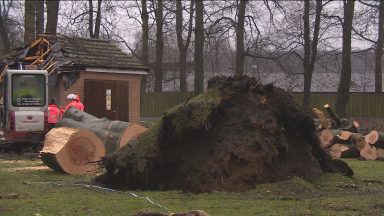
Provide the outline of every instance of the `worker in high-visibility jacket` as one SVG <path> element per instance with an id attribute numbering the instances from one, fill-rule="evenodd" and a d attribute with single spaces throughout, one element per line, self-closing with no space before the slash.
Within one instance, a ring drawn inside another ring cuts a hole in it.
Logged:
<path id="1" fill-rule="evenodd" d="M 50 129 L 54 128 L 58 121 L 60 116 L 60 111 L 57 105 L 56 104 L 54 99 L 51 99 L 51 100 L 48 106 L 48 121 L 49 129 Z"/>
<path id="2" fill-rule="evenodd" d="M 78 105 L 79 109 L 83 111 L 84 110 L 84 106 L 82 102 L 81 103 L 79 95 L 76 94 L 75 96 L 77 97 L 75 97 L 78 102 Z"/>
<path id="3" fill-rule="evenodd" d="M 75 94 L 69 94 L 67 97 L 68 103 L 65 107 L 65 108 L 61 111 L 63 115 L 67 109 L 71 107 L 74 107 L 80 110 L 84 110 L 84 106 L 77 98 Z"/>

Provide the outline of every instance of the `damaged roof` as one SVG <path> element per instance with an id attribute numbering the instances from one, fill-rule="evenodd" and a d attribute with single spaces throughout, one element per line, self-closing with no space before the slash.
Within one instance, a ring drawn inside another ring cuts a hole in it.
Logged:
<path id="1" fill-rule="evenodd" d="M 149 70 L 149 68 L 145 66 L 139 61 L 135 58 L 125 53 L 114 44 L 108 41 L 98 39 L 82 38 L 78 37 L 58 36 L 45 36 L 52 44 L 52 51 L 55 52 L 60 51 L 63 59 L 60 60 L 63 62 L 62 66 L 77 66 L 94 67 L 92 68 L 98 67 L 112 69 L 120 69 L 143 70 Z"/>
<path id="2" fill-rule="evenodd" d="M 102 68 L 115 70 L 149 71 L 150 67 L 147 67 L 136 58 L 125 53 L 114 44 L 108 41 L 97 39 L 63 36 L 47 35 L 43 35 L 27 46 L 21 48 L 15 49 L 1 60 L 2 64 L 17 68 L 18 62 L 22 62 L 25 65 L 34 66 L 38 68 L 47 70 L 49 73 L 57 71 L 63 71 L 61 72 L 90 68 Z"/>

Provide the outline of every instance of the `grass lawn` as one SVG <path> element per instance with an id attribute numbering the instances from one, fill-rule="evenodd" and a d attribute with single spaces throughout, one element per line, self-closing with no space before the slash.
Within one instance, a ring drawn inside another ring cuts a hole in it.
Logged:
<path id="1" fill-rule="evenodd" d="M 0 198 L 0 215 L 30 215 L 34 216 L 51 215 L 128 215 L 144 211 L 150 211 L 168 213 L 165 209 L 150 203 L 145 197 L 166 208 L 171 212 L 176 212 L 200 209 L 214 216 L 257 215 L 384 215 L 384 161 L 362 161 L 354 159 L 344 160 L 356 171 L 353 179 L 334 174 L 326 174 L 312 182 L 308 182 L 294 176 L 287 181 L 270 184 L 262 184 L 250 191 L 241 193 L 218 192 L 202 194 L 193 194 L 180 191 L 129 191 L 141 197 L 137 198 L 128 192 L 113 192 L 84 185 L 94 176 L 72 176 L 55 172 L 45 167 L 37 157 L 31 157 L 0 154 Z M 13 192 L 19 196 L 15 198 L 6 197 Z"/>

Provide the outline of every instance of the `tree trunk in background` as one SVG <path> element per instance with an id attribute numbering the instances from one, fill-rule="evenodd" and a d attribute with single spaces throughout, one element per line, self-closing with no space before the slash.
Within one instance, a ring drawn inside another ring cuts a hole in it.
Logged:
<path id="1" fill-rule="evenodd" d="M 383 52 L 384 32 L 384 1 L 380 1 L 379 12 L 379 17 L 378 36 L 377 43 L 375 51 L 375 92 L 379 93 L 382 92 L 382 56 Z"/>
<path id="2" fill-rule="evenodd" d="M 44 33 L 44 0 L 35 0 L 35 4 L 36 20 L 36 34 L 35 38 L 38 38 L 39 35 Z"/>
<path id="3" fill-rule="evenodd" d="M 204 53 L 204 23 L 203 18 L 204 6 L 203 1 L 195 1 L 196 14 L 195 19 L 195 51 L 194 55 L 195 71 L 194 90 L 194 94 L 197 95 L 203 92 L 204 88 L 204 61 L 203 57 Z"/>
<path id="4" fill-rule="evenodd" d="M 92 0 L 87 1 L 89 2 L 89 12 L 88 10 L 89 16 L 88 29 L 90 37 L 90 38 L 94 38 L 93 23 L 93 5 Z"/>
<path id="5" fill-rule="evenodd" d="M 149 53 L 148 49 L 149 33 L 149 25 L 148 20 L 149 18 L 147 8 L 147 2 L 146 0 L 142 0 L 141 2 L 142 12 L 141 10 L 142 30 L 142 60 L 145 65 L 148 65 L 149 57 L 148 53 Z M 146 88 L 147 81 L 146 83 L 147 75 L 141 75 L 141 101 L 142 102 L 142 96 L 145 92 Z"/>
<path id="6" fill-rule="evenodd" d="M 184 46 L 184 43 L 182 35 L 183 35 L 183 17 L 182 13 L 183 11 L 182 4 L 181 0 L 177 0 L 176 3 L 176 29 L 177 39 L 179 54 L 179 60 L 180 82 L 180 92 L 187 92 L 187 83 L 186 79 L 187 63 L 187 53 L 190 42 L 191 35 L 192 31 L 193 7 L 193 2 L 191 2 L 190 9 L 190 15 L 189 22 L 188 35 Z"/>
<path id="7" fill-rule="evenodd" d="M 236 75 L 242 75 L 244 71 L 244 60 L 245 56 L 244 45 L 244 32 L 245 14 L 246 6 L 248 1 L 246 0 L 241 0 L 238 6 L 238 18 L 236 28 L 236 49 L 237 47 L 236 54 Z"/>
<path id="8" fill-rule="evenodd" d="M 10 45 L 9 38 L 7 30 L 7 27 L 5 22 L 3 18 L 3 13 L 1 5 L 0 6 L 0 44 L 0 58 L 1 58 L 6 54 L 10 52 Z"/>
<path id="9" fill-rule="evenodd" d="M 24 26 L 25 31 L 24 32 L 24 45 L 28 44 L 34 40 L 35 38 L 35 12 L 34 1 L 25 1 L 24 4 L 25 13 Z"/>
<path id="10" fill-rule="evenodd" d="M 99 39 L 100 35 L 100 31 L 101 19 L 101 8 L 102 0 L 98 0 L 97 12 L 95 24 L 94 37 L 95 38 Z"/>
<path id="11" fill-rule="evenodd" d="M 354 7 L 355 1 L 350 1 L 344 0 L 344 12 L 343 31 L 342 54 L 342 66 L 340 82 L 338 88 L 337 96 L 336 101 L 336 113 L 341 117 L 346 117 L 346 108 L 349 98 L 349 94 L 351 79 L 351 38 L 352 24 L 354 11 Z"/>
<path id="12" fill-rule="evenodd" d="M 319 36 L 320 25 L 322 6 L 322 0 L 316 0 L 316 8 L 315 23 L 313 36 L 312 43 L 309 36 L 311 35 L 310 28 L 310 20 L 309 15 L 310 1 L 304 1 L 304 14 L 303 18 L 304 24 L 304 57 L 303 61 L 304 77 L 304 85 L 303 106 L 308 108 L 310 104 L 310 92 L 311 86 L 312 76 L 317 55 L 317 48 Z"/>
<path id="13" fill-rule="evenodd" d="M 163 50 L 164 46 L 163 37 L 163 4 L 162 0 L 158 0 L 157 3 L 157 7 L 155 11 L 156 23 L 156 28 L 157 26 L 156 33 L 156 52 L 155 73 L 155 92 L 162 92 L 162 87 L 163 71 L 162 67 L 163 61 Z"/>
<path id="14" fill-rule="evenodd" d="M 57 33 L 58 14 L 60 1 L 59 0 L 53 1 L 48 0 L 47 2 L 46 0 L 47 14 L 46 33 L 54 35 L 58 34 Z"/>
<path id="15" fill-rule="evenodd" d="M 304 14 L 303 18 L 304 24 L 304 33 L 303 38 L 304 36 L 304 56 L 303 60 L 304 78 L 304 89 L 303 102 L 303 106 L 307 108 L 308 107 L 310 102 L 309 99 L 311 83 L 311 79 L 312 71 L 310 71 L 310 57 L 311 53 L 310 46 L 311 41 L 310 40 L 310 21 L 309 14 L 310 2 L 308 1 L 304 1 Z"/>

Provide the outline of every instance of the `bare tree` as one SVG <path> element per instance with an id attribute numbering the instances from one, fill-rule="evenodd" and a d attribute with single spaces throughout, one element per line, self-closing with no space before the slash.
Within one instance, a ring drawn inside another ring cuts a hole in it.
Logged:
<path id="1" fill-rule="evenodd" d="M 4 7 L 4 3 L 3 6 L 0 4 L 0 36 L 1 38 L 0 43 L 1 41 L 0 48 L 0 56 L 2 56 L 5 54 L 10 52 L 10 45 L 9 38 L 7 30 L 8 30 L 6 23 L 6 20 L 8 16 L 8 12 L 7 11 Z"/>
<path id="2" fill-rule="evenodd" d="M 195 70 L 194 91 L 195 95 L 202 93 L 204 89 L 204 59 L 203 57 L 204 49 L 204 3 L 203 1 L 195 1 L 196 14 L 195 17 L 195 45 L 194 56 Z"/>
<path id="3" fill-rule="evenodd" d="M 36 23 L 35 21 L 36 27 L 35 26 L 36 31 L 36 35 L 35 37 L 36 39 L 38 35 L 44 33 L 44 0 L 35 0 L 35 17 Z"/>
<path id="4" fill-rule="evenodd" d="M 93 1 L 91 0 L 89 0 L 89 22 L 88 24 L 89 34 L 91 38 L 99 38 L 100 36 L 101 15 L 101 10 L 102 0 L 98 0 L 97 10 L 96 14 L 96 18 L 94 22 L 93 18 L 93 14 L 94 12 Z"/>
<path id="5" fill-rule="evenodd" d="M 60 1 L 59 0 L 51 1 L 53 0 L 48 0 L 46 1 L 47 13 L 46 32 L 49 34 L 56 35 L 57 33 L 58 14 Z"/>
<path id="6" fill-rule="evenodd" d="M 375 92 L 382 92 L 382 57 L 383 53 L 384 33 L 384 1 L 380 1 L 379 10 L 379 14 L 378 33 L 378 37 L 376 45 L 375 54 Z"/>
<path id="7" fill-rule="evenodd" d="M 244 71 L 244 60 L 245 56 L 244 43 L 244 34 L 245 14 L 246 6 L 248 1 L 246 0 L 241 0 L 238 6 L 238 19 L 236 25 L 236 49 L 237 47 L 236 54 L 236 74 L 238 75 L 242 75 Z"/>
<path id="8" fill-rule="evenodd" d="M 245 22 L 245 18 L 246 8 L 248 0 L 241 0 L 236 3 L 231 1 L 228 6 L 223 6 L 212 13 L 215 14 L 220 11 L 222 14 L 222 16 L 215 20 L 211 26 L 209 32 L 211 35 L 214 28 L 213 34 L 218 32 L 229 33 L 230 29 L 235 29 L 236 39 L 236 66 L 235 73 L 238 75 L 242 75 L 244 71 L 244 61 L 246 52 L 244 46 Z M 235 18 L 231 17 L 233 7 L 236 8 L 236 14 Z M 226 23 L 220 28 L 215 27 L 222 22 Z"/>
<path id="9" fill-rule="evenodd" d="M 182 2 L 181 0 L 177 0 L 176 3 L 176 26 L 177 40 L 179 52 L 179 59 L 180 81 L 180 92 L 187 92 L 186 70 L 187 70 L 187 54 L 188 48 L 191 40 L 192 30 L 193 8 L 193 3 L 191 0 L 189 15 L 190 15 L 189 19 L 189 23 L 187 33 L 187 37 L 184 44 L 183 35 L 183 9 Z"/>
<path id="10" fill-rule="evenodd" d="M 304 57 L 303 61 L 304 75 L 304 88 L 303 107 L 309 107 L 310 101 L 310 92 L 311 86 L 312 76 L 317 55 L 317 48 L 319 37 L 320 23 L 320 19 L 322 8 L 322 0 L 316 0 L 316 11 L 314 28 L 313 35 L 313 40 L 310 39 L 311 32 L 310 31 L 310 14 L 309 16 L 310 8 L 310 1 L 304 1 L 304 17 L 303 15 L 304 23 Z"/>
<path id="11" fill-rule="evenodd" d="M 24 26 L 24 45 L 28 44 L 34 40 L 35 36 L 35 10 L 34 1 L 25 1 L 24 6 L 25 11 Z"/>
<path id="12" fill-rule="evenodd" d="M 142 30 L 142 46 L 141 50 L 142 54 L 141 53 L 142 58 L 142 62 L 147 65 L 148 65 L 149 57 L 149 50 L 148 46 L 149 38 L 149 17 L 147 7 L 147 0 L 141 0 L 141 10 Z M 146 87 L 147 81 L 146 83 L 147 77 L 146 75 L 142 75 L 141 80 L 141 92 L 142 94 L 145 93 Z"/>
<path id="13" fill-rule="evenodd" d="M 349 94 L 351 79 L 351 46 L 352 24 L 354 12 L 354 8 L 355 2 L 351 1 L 343 0 L 344 18 L 342 26 L 343 28 L 342 56 L 342 67 L 340 80 L 338 88 L 337 96 L 336 101 L 336 112 L 342 117 L 346 117 L 346 108 L 349 98 Z"/>
<path id="14" fill-rule="evenodd" d="M 156 27 L 156 52 L 155 71 L 154 69 L 155 75 L 155 92 L 162 92 L 162 88 L 163 70 L 163 50 L 164 46 L 163 35 L 163 21 L 164 23 L 163 14 L 163 2 L 162 0 L 158 0 L 157 3 L 155 11 Z"/>

